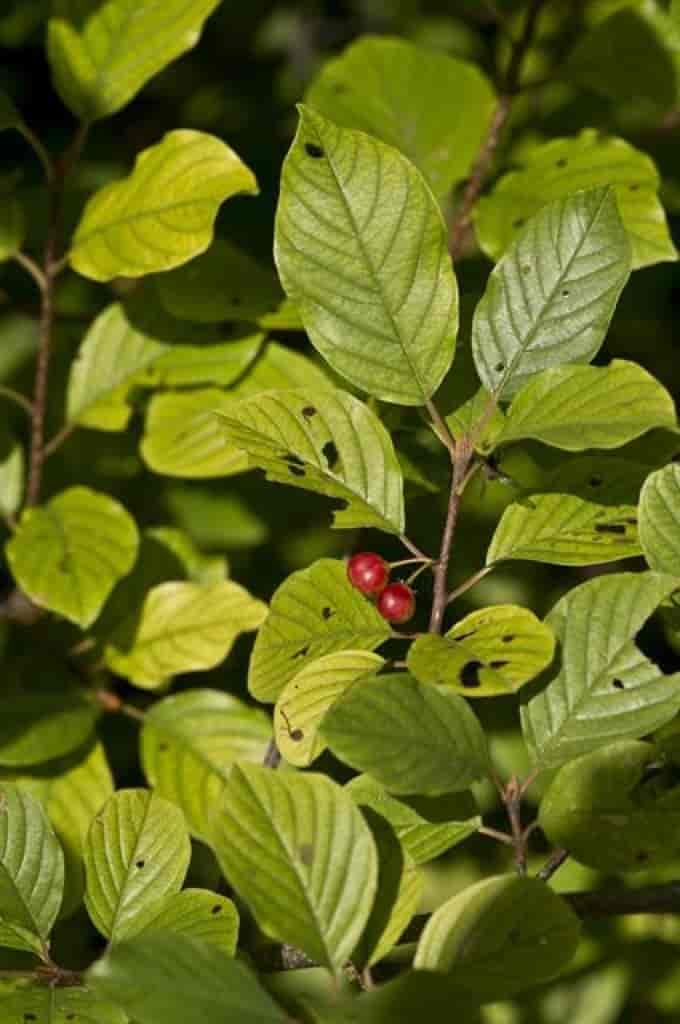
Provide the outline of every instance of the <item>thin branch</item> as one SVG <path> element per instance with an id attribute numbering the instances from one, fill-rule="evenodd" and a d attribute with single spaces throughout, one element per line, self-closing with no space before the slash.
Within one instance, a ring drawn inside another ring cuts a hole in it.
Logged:
<path id="1" fill-rule="evenodd" d="M 484 567 L 470 577 L 449 593 L 447 600 L 447 605 L 451 603 L 478 583 L 495 568 L 494 564 Z"/>
<path id="2" fill-rule="evenodd" d="M 549 857 L 544 865 L 537 874 L 537 878 L 543 881 L 548 881 L 558 869 L 562 866 L 569 856 L 568 850 L 561 848 L 556 848 Z"/>
<path id="3" fill-rule="evenodd" d="M 54 175 L 54 169 L 51 157 L 46 148 L 28 125 L 23 122 L 15 127 L 32 148 L 40 161 L 42 165 L 48 185 L 51 183 Z"/>
<path id="4" fill-rule="evenodd" d="M 680 912 L 680 879 L 664 884 L 633 889 L 622 887 L 588 891 L 568 894 L 565 897 L 579 916 L 589 918 L 601 918 L 641 914 L 663 914 Z"/>
<path id="5" fill-rule="evenodd" d="M 442 538 L 439 558 L 434 567 L 434 594 L 429 629 L 430 633 L 441 633 L 443 620 L 448 598 L 447 586 L 448 570 L 464 486 L 468 479 L 468 472 L 473 452 L 464 438 L 457 443 L 453 463 L 452 478 L 446 519 Z"/>
<path id="6" fill-rule="evenodd" d="M 46 276 L 42 270 L 34 260 L 29 256 L 21 251 L 17 251 L 13 256 L 14 260 L 26 270 L 33 279 L 42 294 L 47 287 Z"/>
<path id="7" fill-rule="evenodd" d="M 70 423 L 63 426 L 44 447 L 43 452 L 43 456 L 45 460 L 49 458 L 71 435 L 77 428 L 77 423 Z"/>
<path id="8" fill-rule="evenodd" d="M 428 399 L 426 403 L 426 407 L 441 441 L 448 450 L 452 461 L 456 458 L 456 441 L 446 421 L 440 413 L 432 399 Z"/>
<path id="9" fill-rule="evenodd" d="M 10 388 L 0 385 L 0 396 L 4 397 L 11 401 L 23 409 L 32 417 L 33 411 L 32 405 L 29 399 L 25 396 L 17 392 Z"/>
<path id="10" fill-rule="evenodd" d="M 507 833 L 502 832 L 486 826 L 480 826 L 477 830 L 478 833 L 489 837 L 508 845 L 514 845 L 514 840 L 512 836 Z"/>
<path id="11" fill-rule="evenodd" d="M 277 769 L 281 761 L 281 755 L 276 743 L 276 740 L 272 737 L 268 745 L 263 761 L 263 765 L 274 770 Z"/>
<path id="12" fill-rule="evenodd" d="M 433 560 L 418 548 L 409 538 L 402 534 L 399 538 L 402 544 L 417 558 L 422 561 L 430 562 L 430 564 Z"/>

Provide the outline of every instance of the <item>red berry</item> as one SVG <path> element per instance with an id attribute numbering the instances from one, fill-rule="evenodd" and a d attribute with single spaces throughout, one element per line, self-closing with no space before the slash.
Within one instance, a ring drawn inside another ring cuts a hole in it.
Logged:
<path id="1" fill-rule="evenodd" d="M 416 605 L 414 593 L 407 584 L 400 582 L 393 582 L 383 590 L 378 601 L 378 609 L 380 613 L 387 621 L 399 624 L 410 620 L 414 614 Z"/>
<path id="2" fill-rule="evenodd" d="M 356 588 L 366 595 L 378 595 L 383 591 L 389 579 L 390 573 L 390 564 L 374 552 L 366 552 L 354 555 L 348 560 L 347 572 L 350 583 Z"/>

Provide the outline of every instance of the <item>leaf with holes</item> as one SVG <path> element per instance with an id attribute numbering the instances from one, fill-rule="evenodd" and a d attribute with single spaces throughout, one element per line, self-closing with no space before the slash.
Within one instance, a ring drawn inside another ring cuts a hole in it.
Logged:
<path id="1" fill-rule="evenodd" d="M 180 130 L 167 133 L 161 142 L 140 153 L 131 176 L 105 186 L 88 201 L 74 235 L 69 255 L 70 265 L 82 275 L 96 281 L 108 281 L 117 276 L 138 277 L 179 266 L 208 248 L 212 240 L 214 221 L 220 206 L 226 199 L 239 193 L 257 194 L 257 184 L 252 173 L 229 147 L 214 136 L 190 130 Z"/>
<path id="2" fill-rule="evenodd" d="M 273 595 L 269 614 L 258 634 L 250 661 L 248 687 L 253 696 L 264 702 L 275 702 L 287 683 L 305 667 L 325 655 L 342 650 L 373 650 L 391 636 L 390 628 L 371 603 L 348 582 L 345 562 L 328 559 L 321 559 L 312 565 L 289 576 Z"/>
<path id="3" fill-rule="evenodd" d="M 235 956 L 239 925 L 239 916 L 235 905 L 230 899 L 209 890 L 194 888 L 188 888 L 159 902 L 156 908 L 156 913 L 145 927 L 143 931 L 168 931 L 197 939 L 217 948 L 229 956 Z"/>
<path id="4" fill-rule="evenodd" d="M 572 495 L 551 493 L 533 495 L 507 507 L 494 533 L 486 558 L 487 565 L 510 559 L 535 561 L 559 565 L 581 565 L 600 564 L 636 556 L 641 553 L 637 530 L 637 507 L 598 505 Z"/>
<path id="5" fill-rule="evenodd" d="M 83 987 L 57 987 L 34 981 L 21 981 L 11 993 L 0 992 L 0 1024 L 29 1024 L 33 1021 L 40 1024 L 129 1024 L 129 1019 L 117 1003 L 94 993 L 91 989 Z"/>
<path id="6" fill-rule="evenodd" d="M 126 789 L 115 793 L 98 812 L 92 823 L 85 843 L 86 903 L 89 914 L 98 930 L 112 942 L 131 936 L 145 928 L 153 918 L 158 899 L 179 893 L 185 877 L 191 854 L 190 842 L 183 815 L 177 807 L 148 790 Z"/>
<path id="7" fill-rule="evenodd" d="M 67 395 L 66 422 L 102 430 L 120 430 L 125 428 L 131 415 L 130 392 L 135 388 L 169 387 L 205 385 L 227 386 L 237 379 L 255 359 L 264 335 L 254 334 L 228 343 L 197 345 L 163 344 L 161 331 L 150 333 L 137 325 L 123 306 L 117 303 L 106 308 L 94 321 L 85 336 L 70 371 Z"/>
<path id="8" fill-rule="evenodd" d="M 219 413 L 220 424 L 229 444 L 247 454 L 249 465 L 264 469 L 268 480 L 292 485 L 340 500 L 346 506 L 334 512 L 333 525 L 338 528 L 370 527 L 400 534 L 404 528 L 403 478 L 390 436 L 376 415 L 362 402 L 341 390 L 329 390 L 325 393 L 304 389 L 269 392 L 239 403 L 228 413 Z"/>
<path id="9" fill-rule="evenodd" d="M 555 605 L 545 621 L 554 631 L 561 648 L 561 662 L 558 673 L 545 688 L 522 708 L 522 729 L 533 759 L 540 768 L 557 765 L 617 740 L 638 738 L 652 732 L 675 716 L 680 708 L 680 673 L 666 675 L 636 647 L 634 638 L 651 614 L 678 587 L 678 578 L 647 572 L 638 574 L 622 573 L 595 578 L 573 589 Z"/>
<path id="10" fill-rule="evenodd" d="M 450 793 L 437 797 L 427 797 L 419 796 L 398 798 L 391 795 L 374 779 L 364 774 L 354 778 L 344 788 L 361 807 L 369 807 L 389 822 L 411 860 L 417 865 L 433 860 L 476 832 L 482 822 L 477 813 L 477 808 L 471 792 Z"/>
<path id="11" fill-rule="evenodd" d="M 170 63 L 197 43 L 204 22 L 219 4 L 219 0 L 164 0 L 161 11 L 156 0 L 55 0 L 48 26 L 48 55 L 55 86 L 63 101 L 78 118 L 87 123 L 109 116 L 124 107 L 148 81 Z"/>
<path id="12" fill-rule="evenodd" d="M 230 884 L 250 908 L 263 932 L 276 940 L 294 945 L 312 958 L 338 971 L 351 955 L 369 917 L 377 886 L 378 865 L 375 844 L 359 809 L 337 784 L 317 774 L 278 774 L 258 765 L 237 765 L 226 784 L 223 804 L 215 816 L 213 839 L 218 860 Z"/>
<path id="13" fill-rule="evenodd" d="M 396 150 L 361 132 L 341 128 L 302 106 L 300 126 L 282 171 L 281 192 L 276 220 L 275 255 L 283 287 L 293 300 L 313 344 L 335 370 L 359 388 L 386 401 L 407 405 L 423 405 L 437 388 L 453 360 L 458 320 L 458 292 L 448 253 L 444 223 L 435 200 L 417 169 Z"/>
<path id="14" fill-rule="evenodd" d="M 59 917 L 68 917 L 81 904 L 84 892 L 84 871 L 83 854 L 85 840 L 93 818 L 114 791 L 113 780 L 103 747 L 96 742 L 84 752 L 79 751 L 65 758 L 52 762 L 43 769 L 37 769 L 31 774 L 22 773 L 9 776 L 17 787 L 33 796 L 42 803 L 63 850 L 65 871 L 64 894 Z"/>
<path id="15" fill-rule="evenodd" d="M 58 494 L 44 506 L 30 507 L 24 511 L 17 530 L 6 546 L 6 555 L 17 584 L 39 606 L 59 614 L 85 629 L 94 622 L 116 582 L 131 570 L 136 558 L 139 540 L 135 523 L 121 504 L 109 497 L 84 487 L 72 487 Z"/>
<path id="16" fill-rule="evenodd" d="M 557 448 L 574 452 L 592 448 L 609 449 L 621 446 L 653 428 L 661 426 L 674 431 L 676 425 L 676 415 L 673 400 L 665 388 L 639 365 L 622 360 L 614 360 L 607 367 L 573 366 L 557 367 L 544 371 L 531 379 L 516 395 L 508 409 L 501 434 L 495 443 L 502 444 L 523 439 L 534 439 Z"/>
<path id="17" fill-rule="evenodd" d="M 526 221 L 548 203 L 565 198 L 581 190 L 610 186 L 614 191 L 620 216 L 631 243 L 633 269 L 677 258 L 676 250 L 671 240 L 663 209 L 657 194 L 661 180 L 656 168 L 649 156 L 617 137 L 605 138 L 591 128 L 577 136 L 553 140 L 527 149 L 521 168 L 502 177 L 489 196 L 480 200 L 476 212 L 476 232 L 482 248 L 493 259 L 499 259 Z"/>
<path id="18" fill-rule="evenodd" d="M 561 364 L 589 362 L 601 347 L 619 296 L 630 274 L 630 244 L 622 224 L 612 190 L 599 188 L 554 201 L 534 215 L 490 274 L 486 290 L 475 311 L 472 332 L 473 357 L 483 385 L 498 398 L 509 398 L 541 371 Z"/>
<path id="19" fill-rule="evenodd" d="M 444 689 L 420 683 L 404 672 L 368 678 L 346 692 L 330 707 L 321 724 L 321 733 L 334 755 L 358 771 L 367 772 L 393 793 L 435 795 L 465 790 L 487 772 L 488 758 L 484 734 L 477 718 L 464 699 Z"/>
<path id="20" fill-rule="evenodd" d="M 6 658 L 4 666 L 3 690 L 0 694 L 0 766 L 13 767 L 36 765 L 61 757 L 80 747 L 92 736 L 98 715 L 97 707 L 82 688 L 82 683 L 65 665 L 55 664 L 54 655 L 47 657 L 38 653 L 21 657 Z"/>
<path id="21" fill-rule="evenodd" d="M 446 686 L 468 697 L 487 697 L 514 692 L 539 674 L 553 659 L 555 642 L 552 631 L 528 609 L 513 605 L 497 605 L 475 611 L 457 622 L 443 637 L 425 634 L 417 638 L 408 651 L 407 666 L 419 681 Z"/>
<path id="22" fill-rule="evenodd" d="M 436 50 L 417 47 L 407 40 L 384 36 L 363 36 L 349 46 L 340 57 L 326 61 L 306 94 L 306 103 L 342 127 L 362 130 L 399 150 L 418 167 L 437 196 L 443 198 L 453 185 L 467 176 L 485 138 L 495 103 L 495 96 L 487 79 L 476 66 Z M 451 102 L 457 96 L 462 102 Z"/>
<path id="23" fill-rule="evenodd" d="M 140 1024 L 201 1024 L 233 1021 L 242 1024 L 285 1024 L 289 1019 L 246 966 L 208 943 L 188 936 L 156 931 L 139 935 L 114 947 L 87 971 L 87 982 L 95 991 L 123 1008 L 128 1015 Z"/>
<path id="24" fill-rule="evenodd" d="M 680 853 L 680 796 L 677 785 L 677 767 L 671 762 L 659 757 L 655 747 L 647 743 L 628 741 L 614 744 L 576 759 L 559 770 L 541 801 L 539 820 L 542 829 L 552 843 L 569 849 L 570 855 L 580 862 L 610 875 L 675 863 Z"/>
<path id="25" fill-rule="evenodd" d="M 148 591 L 134 637 L 129 647 L 124 650 L 109 644 L 105 652 L 106 662 L 111 669 L 143 689 L 155 689 L 174 676 L 184 672 L 206 670 L 214 667 L 224 659 L 241 633 L 257 629 L 267 613 L 266 605 L 253 597 L 241 586 L 230 581 L 205 585 L 189 582 L 162 583 Z"/>
<path id="26" fill-rule="evenodd" d="M 363 676 L 375 674 L 385 662 L 380 656 L 361 650 L 345 650 L 329 654 L 309 663 L 289 681 L 279 696 L 274 713 L 275 736 L 279 751 L 288 762 L 299 767 L 307 767 L 325 750 L 325 743 L 319 732 L 319 725 L 327 710 L 341 694 Z"/>
<path id="27" fill-rule="evenodd" d="M 192 833 L 205 841 L 210 841 L 208 821 L 216 805 L 221 801 L 223 789 L 235 761 L 250 760 L 261 763 L 271 736 L 270 720 L 263 711 L 249 706 L 230 695 L 216 690 L 195 689 L 167 697 L 152 705 L 145 717 L 140 738 L 142 767 L 149 783 L 161 797 L 171 801 L 181 808 Z"/>
<path id="28" fill-rule="evenodd" d="M 646 559 L 652 569 L 662 572 L 668 572 L 680 577 L 680 466 L 672 464 L 651 474 L 644 483 L 640 496 L 639 517 L 640 542 Z"/>
<path id="29" fill-rule="evenodd" d="M 419 941 L 414 961 L 415 969 L 450 973 L 462 992 L 488 1003 L 506 998 L 554 977 L 570 962 L 576 950 L 580 933 L 580 922 L 569 906 L 542 881 L 532 878 L 504 875 L 487 879 L 464 889 L 439 907 L 429 919 Z"/>
<path id="30" fill-rule="evenodd" d="M 1 782 L 0 787 L 0 946 L 31 952 L 45 959 L 49 945 L 49 936 L 57 916 L 62 898 L 64 879 L 64 862 L 62 850 L 41 804 L 29 794 L 9 783 Z"/>
<path id="31" fill-rule="evenodd" d="M 423 889 L 423 878 L 408 857 L 389 823 L 372 809 L 364 808 L 363 813 L 372 834 L 378 856 L 379 869 L 377 890 L 371 913 L 359 943 L 352 955 L 352 962 L 360 967 L 373 965 L 383 959 L 395 945 L 417 911 Z"/>

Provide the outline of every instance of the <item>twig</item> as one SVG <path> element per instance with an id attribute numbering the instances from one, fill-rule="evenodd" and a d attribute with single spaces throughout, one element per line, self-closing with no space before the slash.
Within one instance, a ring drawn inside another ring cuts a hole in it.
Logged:
<path id="1" fill-rule="evenodd" d="M 495 568 L 494 564 L 484 567 L 470 577 L 449 593 L 447 600 L 447 605 L 451 603 L 478 583 Z"/>
<path id="2" fill-rule="evenodd" d="M 263 761 L 263 765 L 274 770 L 278 767 L 281 761 L 281 755 L 276 743 L 275 738 L 272 738 L 269 742 Z"/>
<path id="3" fill-rule="evenodd" d="M 33 415 L 33 409 L 30 400 L 23 395 L 10 388 L 0 385 L 0 396 L 7 398 L 26 411 L 30 417 Z"/>
<path id="4" fill-rule="evenodd" d="M 480 826 L 477 830 L 478 833 L 489 837 L 508 845 L 514 845 L 514 840 L 512 836 L 507 833 L 502 832 L 486 826 Z"/>
<path id="5" fill-rule="evenodd" d="M 537 878 L 547 882 L 558 869 L 562 866 L 569 856 L 568 850 L 561 848 L 556 848 L 549 857 L 544 865 L 537 874 Z"/>
<path id="6" fill-rule="evenodd" d="M 502 799 L 506 809 L 511 828 L 513 845 L 515 849 L 515 863 L 518 874 L 527 875 L 527 845 L 528 831 L 523 830 L 521 822 L 521 786 L 516 776 L 512 776 L 502 791 Z"/>
<path id="7" fill-rule="evenodd" d="M 144 721 L 146 716 L 143 710 L 124 702 L 112 691 L 101 688 L 94 691 L 94 696 L 104 710 L 111 713 L 120 713 L 137 721 Z"/>
<path id="8" fill-rule="evenodd" d="M 14 260 L 28 272 L 35 282 L 42 294 L 47 286 L 45 274 L 35 261 L 29 256 L 21 251 L 16 251 L 13 256 Z"/>
<path id="9" fill-rule="evenodd" d="M 589 918 L 593 917 L 598 918 L 639 914 L 660 914 L 680 912 L 680 879 L 664 884 L 633 889 L 622 887 L 588 891 L 568 894 L 565 897 L 579 916 Z"/>
<path id="10" fill-rule="evenodd" d="M 428 399 L 426 403 L 426 407 L 434 425 L 437 429 L 438 436 L 449 452 L 452 462 L 456 457 L 456 441 L 445 419 L 440 413 L 432 399 Z"/>
<path id="11" fill-rule="evenodd" d="M 402 544 L 416 557 L 421 561 L 432 562 L 433 560 L 423 553 L 409 538 L 402 534 L 399 538 Z"/>
<path id="12" fill-rule="evenodd" d="M 45 460 L 49 458 L 71 435 L 77 429 L 77 424 L 70 423 L 63 426 L 44 447 L 43 454 Z"/>
<path id="13" fill-rule="evenodd" d="M 434 594 L 429 629 L 430 633 L 440 633 L 448 598 L 447 587 L 448 570 L 464 486 L 468 479 L 468 472 L 473 453 L 464 437 L 457 442 L 453 463 L 452 478 L 446 519 L 442 538 L 439 558 L 434 567 Z"/>
<path id="14" fill-rule="evenodd" d="M 489 176 L 496 151 L 511 110 L 514 97 L 519 90 L 523 62 L 532 42 L 538 18 L 546 0 L 532 0 L 527 12 L 521 35 L 514 44 L 499 98 L 464 192 L 450 231 L 449 252 L 454 263 L 462 253 L 466 236 L 471 224 L 473 211 Z"/>
<path id="15" fill-rule="evenodd" d="M 42 165 L 48 185 L 52 182 L 54 171 L 52 160 L 49 153 L 40 140 L 30 128 L 22 121 L 16 128 L 33 149 Z"/>

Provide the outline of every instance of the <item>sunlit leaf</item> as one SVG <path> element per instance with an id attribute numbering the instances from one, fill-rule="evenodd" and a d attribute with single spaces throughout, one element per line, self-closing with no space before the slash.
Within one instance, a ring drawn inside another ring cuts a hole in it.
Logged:
<path id="1" fill-rule="evenodd" d="M 131 570 L 137 554 L 138 534 L 134 521 L 118 501 L 85 487 L 78 486 L 62 491 L 43 506 L 29 507 L 24 511 L 17 530 L 6 547 L 7 558 L 17 583 L 36 604 L 61 615 L 85 629 L 93 623 L 116 582 Z"/>
<path id="2" fill-rule="evenodd" d="M 278 748 L 288 762 L 297 766 L 308 766 L 325 750 L 325 742 L 319 734 L 319 725 L 327 710 L 340 695 L 360 677 L 375 673 L 385 662 L 378 655 L 362 650 L 344 650 L 327 655 L 309 663 L 288 682 L 277 700 L 274 716 L 275 734 Z"/>
<path id="3" fill-rule="evenodd" d="M 324 776 L 312 774 L 280 774 L 256 765 L 240 765 L 234 768 L 226 786 L 224 803 L 215 816 L 213 839 L 217 857 L 230 883 L 249 906 L 262 930 L 273 938 L 296 946 L 318 961 L 338 970 L 353 951 L 368 919 L 377 888 L 377 854 L 371 834 L 358 808 L 339 786 Z"/>
<path id="4" fill-rule="evenodd" d="M 13 516 L 20 507 L 23 496 L 25 463 L 23 449 L 19 443 L 10 435 L 6 433 L 4 429 L 0 429 L 0 516 L 7 517 Z"/>
<path id="5" fill-rule="evenodd" d="M 464 889 L 437 909 L 429 919 L 419 941 L 414 962 L 414 968 L 449 973 L 462 991 L 488 1002 L 507 997 L 550 979 L 569 963 L 575 953 L 580 931 L 580 922 L 569 906 L 542 881 L 532 878 L 505 875 L 490 878 Z"/>
<path id="6" fill-rule="evenodd" d="M 357 771 L 367 772 L 393 793 L 435 795 L 464 790 L 485 774 L 488 765 L 486 745 L 482 729 L 475 715 L 463 698 L 442 688 L 420 683 L 404 672 L 369 677 L 347 691 L 330 707 L 321 724 L 321 734 L 334 754 Z"/>
<path id="7" fill-rule="evenodd" d="M 529 438 L 569 451 L 581 451 L 592 448 L 610 449 L 621 446 L 655 427 L 676 428 L 676 415 L 673 400 L 665 388 L 639 365 L 621 360 L 615 360 L 606 367 L 580 366 L 564 366 L 546 370 L 536 376 L 518 392 L 507 412 L 503 428 L 497 444 Z"/>
<path id="8" fill-rule="evenodd" d="M 204 670 L 214 667 L 224 659 L 241 633 L 257 629 L 267 613 L 266 605 L 252 597 L 243 587 L 231 581 L 205 585 L 188 582 L 172 582 L 160 584 L 148 592 L 134 638 L 129 648 L 124 651 L 109 644 L 105 654 L 107 663 L 115 672 L 126 677 L 140 688 L 153 689 L 163 684 L 167 679 L 184 672 Z"/>
<path id="9" fill-rule="evenodd" d="M 632 244 L 632 267 L 636 268 L 676 258 L 676 251 L 670 237 L 663 210 L 657 196 L 660 180 L 654 163 L 647 155 L 620 138 L 603 136 L 591 129 L 586 129 L 578 136 L 553 140 L 528 149 L 522 161 L 522 167 L 503 176 L 489 196 L 481 199 L 476 211 L 476 228 L 481 247 L 494 259 L 499 258 L 525 222 L 547 203 L 570 195 L 580 190 L 612 185 L 622 221 Z"/>
<path id="10" fill-rule="evenodd" d="M 656 608 L 678 585 L 678 580 L 670 576 L 648 572 L 639 574 L 622 573 L 595 578 L 569 591 L 553 608 L 545 621 L 553 630 L 560 645 L 560 666 L 556 675 L 541 692 L 522 708 L 522 729 L 534 761 L 541 767 L 559 764 L 619 739 L 634 739 L 649 733 L 673 718 L 680 708 L 680 674 L 666 675 L 635 645 L 635 636 Z"/>
<path id="11" fill-rule="evenodd" d="M 187 888 L 159 902 L 156 915 L 149 922 L 143 931 L 169 931 L 200 940 L 219 949 L 230 957 L 235 955 L 239 925 L 239 916 L 234 903 L 226 897 L 210 890 Z"/>
<path id="12" fill-rule="evenodd" d="M 85 845 L 86 890 L 85 901 L 89 914 L 99 931 L 113 942 L 138 933 L 151 922 L 157 900 L 180 891 L 188 867 L 191 851 L 190 841 L 181 811 L 149 790 L 127 789 L 116 792 L 97 813 L 90 827 Z"/>
<path id="13" fill-rule="evenodd" d="M 653 473 L 647 478 L 640 494 L 639 522 L 640 541 L 644 555 L 651 568 L 661 572 L 667 572 L 680 576 L 680 467 L 674 463 Z"/>
<path id="14" fill-rule="evenodd" d="M 48 28 L 48 54 L 55 85 L 62 99 L 75 115 L 87 123 L 111 115 L 126 105 L 149 80 L 171 62 L 196 44 L 205 20 L 219 4 L 219 0 L 164 0 L 162 14 L 153 0 L 55 0 Z"/>
<path id="15" fill-rule="evenodd" d="M 333 525 L 339 528 L 372 527 L 399 534 L 404 528 L 403 479 L 390 437 L 380 421 L 366 405 L 343 391 L 286 390 L 266 393 L 235 405 L 232 410 L 218 414 L 228 444 L 246 453 L 249 465 L 266 469 L 267 479 L 324 494 L 342 501 L 346 506 L 334 512 Z"/>
<path id="16" fill-rule="evenodd" d="M 483 385 L 498 397 L 508 398 L 539 372 L 565 363 L 588 363 L 601 347 L 618 299 L 630 273 L 630 244 L 620 218 L 614 193 L 608 188 L 597 188 L 556 200 L 532 216 L 490 275 L 486 290 L 474 314 L 472 344 L 475 363 Z"/>
<path id="17" fill-rule="evenodd" d="M 250 662 L 248 686 L 251 693 L 260 701 L 274 702 L 291 679 L 307 665 L 325 655 L 342 650 L 373 650 L 390 636 L 390 628 L 371 603 L 348 583 L 345 563 L 336 560 L 322 559 L 312 565 L 289 576 L 273 595 L 269 614 L 258 634 Z"/>
<path id="18" fill-rule="evenodd" d="M 363 133 L 341 128 L 308 108 L 301 107 L 301 123 L 283 169 L 276 225 L 275 254 L 282 285 L 295 303 L 312 342 L 337 372 L 365 391 L 384 400 L 406 405 L 422 405 L 433 394 L 453 360 L 458 317 L 457 287 L 449 259 L 444 225 L 435 200 L 417 169 L 396 150 Z"/>
<path id="19" fill-rule="evenodd" d="M 48 949 L 48 938 L 58 913 L 63 893 L 64 865 L 62 850 L 41 804 L 29 794 L 11 784 L 2 782 L 0 786 L 0 946 L 33 952 L 44 958 Z"/>
<path id="20" fill-rule="evenodd" d="M 14 991 L 8 994 L 0 993 L 0 1024 L 12 1024 L 16 1021 L 25 1024 L 34 1021 L 40 1024 L 70 1024 L 75 1021 L 79 1024 L 128 1024 L 128 1017 L 120 1007 L 114 1002 L 95 994 L 91 989 L 83 987 L 53 987 L 34 981 L 24 981 L 19 983 Z"/>
<path id="21" fill-rule="evenodd" d="M 221 204 L 229 197 L 242 192 L 256 194 L 257 185 L 253 174 L 230 148 L 216 137 L 196 131 L 178 130 L 166 134 L 161 142 L 139 154 L 130 177 L 105 186 L 88 201 L 73 238 L 69 258 L 72 268 L 95 281 L 107 281 L 117 276 L 137 277 L 179 266 L 207 249 L 212 240 L 214 220 Z"/>
<path id="22" fill-rule="evenodd" d="M 142 766 L 147 779 L 158 794 L 182 808 L 192 834 L 205 840 L 210 840 L 208 821 L 222 797 L 223 788 L 235 761 L 252 760 L 261 763 L 272 733 L 269 718 L 260 710 L 248 706 L 231 695 L 214 690 L 194 689 L 157 701 L 146 714 L 140 737 Z"/>
<path id="23" fill-rule="evenodd" d="M 420 682 L 443 685 L 469 697 L 485 697 L 514 692 L 541 672 L 553 660 L 554 638 L 551 630 L 528 609 L 513 605 L 499 605 L 480 609 L 461 619 L 443 636 L 425 634 L 417 638 L 408 651 L 407 666 Z"/>
<path id="24" fill-rule="evenodd" d="M 641 551 L 637 531 L 637 510 L 635 506 L 598 505 L 572 495 L 562 494 L 536 494 L 510 505 L 506 509 L 496 529 L 486 556 L 487 565 L 509 559 L 527 560 L 563 565 L 580 565 L 599 564 L 639 555 Z"/>
<path id="25" fill-rule="evenodd" d="M 306 94 L 306 102 L 325 116 L 343 127 L 361 130 L 398 149 L 418 167 L 437 196 L 443 197 L 452 185 L 466 177 L 485 137 L 495 102 L 494 93 L 487 79 L 476 66 L 432 49 L 418 48 L 407 40 L 394 37 L 364 36 L 351 44 L 340 57 L 326 61 Z"/>

